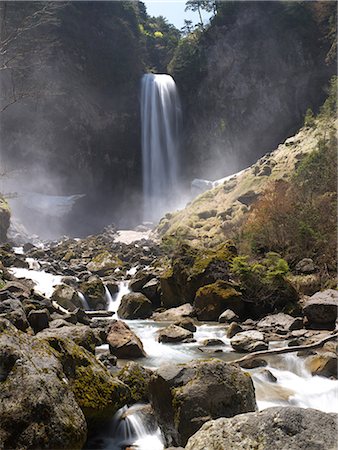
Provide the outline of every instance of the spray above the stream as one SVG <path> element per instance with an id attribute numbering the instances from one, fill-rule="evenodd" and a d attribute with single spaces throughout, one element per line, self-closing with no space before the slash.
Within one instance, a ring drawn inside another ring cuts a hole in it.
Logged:
<path id="1" fill-rule="evenodd" d="M 142 136 L 142 150 L 144 210 L 144 220 L 156 221 L 166 212 L 171 211 L 177 202 L 179 175 L 179 154 L 181 122 L 181 106 L 175 83 L 172 77 L 166 74 L 145 74 L 142 79 L 141 106 Z"/>

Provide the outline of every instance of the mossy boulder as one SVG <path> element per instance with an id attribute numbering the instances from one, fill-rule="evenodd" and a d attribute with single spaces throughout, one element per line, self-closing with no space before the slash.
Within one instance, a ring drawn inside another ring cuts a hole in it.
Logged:
<path id="1" fill-rule="evenodd" d="M 149 383 L 151 378 L 152 372 L 151 370 L 143 367 L 135 362 L 131 362 L 126 364 L 120 372 L 116 374 L 117 378 L 130 388 L 131 396 L 134 403 L 149 403 Z"/>
<path id="2" fill-rule="evenodd" d="M 55 351 L 45 342 L 21 332 L 6 320 L 0 319 L 0 448 L 9 449 L 35 449 L 42 448 L 65 449 L 82 449 L 87 435 L 87 425 L 83 414 L 70 388 L 61 363 Z"/>
<path id="3" fill-rule="evenodd" d="M 150 300 L 144 295 L 141 293 L 133 292 L 122 296 L 121 303 L 118 309 L 118 316 L 123 319 L 144 319 L 149 318 L 152 314 L 152 304 Z"/>
<path id="4" fill-rule="evenodd" d="M 197 291 L 194 302 L 194 309 L 198 320 L 207 321 L 218 321 L 219 317 L 225 310 L 230 309 L 240 317 L 244 311 L 244 304 L 242 300 L 242 294 L 235 289 L 230 283 L 222 280 L 219 280 L 214 283 L 202 287 Z"/>
<path id="5" fill-rule="evenodd" d="M 38 338 L 53 339 L 69 339 L 78 345 L 84 348 L 91 353 L 95 353 L 95 347 L 101 343 L 98 338 L 93 329 L 88 326 L 84 325 L 73 325 L 68 322 L 66 326 L 56 327 L 47 328 L 37 334 Z M 53 322 L 50 323 L 53 325 Z M 63 325 L 62 323 L 59 325 Z"/>
<path id="6" fill-rule="evenodd" d="M 103 420 L 111 418 L 117 410 L 127 403 L 131 402 L 131 394 L 129 388 L 119 380 L 111 375 L 106 367 L 97 360 L 95 356 L 82 347 L 78 345 L 70 339 L 66 339 L 55 337 L 42 337 L 51 347 L 62 365 L 64 373 L 68 380 L 69 387 L 86 418 L 88 425 L 95 425 L 98 420 Z"/>
<path id="7" fill-rule="evenodd" d="M 56 301 L 59 305 L 68 310 L 73 311 L 82 306 L 80 299 L 75 289 L 70 286 L 66 284 L 61 284 L 56 287 L 51 297 L 51 301 Z"/>
<path id="8" fill-rule="evenodd" d="M 85 297 L 91 309 L 96 310 L 101 310 L 105 309 L 107 301 L 105 294 L 105 288 L 103 282 L 97 277 L 93 277 L 87 281 L 80 284 L 80 290 Z"/>
<path id="9" fill-rule="evenodd" d="M 185 303 L 192 303 L 195 297 L 197 290 L 204 285 L 212 283 L 219 279 L 226 281 L 229 279 L 229 265 L 232 259 L 237 253 L 235 247 L 230 243 L 226 243 L 216 249 L 212 249 L 201 251 L 186 244 L 179 245 L 166 268 L 161 275 L 160 280 L 162 295 L 162 305 L 167 308 L 178 306 Z"/>
<path id="10" fill-rule="evenodd" d="M 123 264 L 123 263 L 117 256 L 112 254 L 107 251 L 103 251 L 96 255 L 87 265 L 87 269 L 93 273 L 102 276 L 110 275 L 114 272 L 116 268 L 120 268 Z"/>
<path id="11" fill-rule="evenodd" d="M 256 407 L 254 387 L 250 376 L 237 367 L 216 359 L 202 361 L 194 361 L 190 363 L 164 366 L 157 370 L 152 377 L 149 387 L 151 403 L 161 428 L 166 437 L 167 445 L 184 446 L 189 438 L 208 420 L 223 417 L 230 417 L 244 412 L 255 411 Z"/>
<path id="12" fill-rule="evenodd" d="M 6 200 L 2 197 L 0 195 L 0 242 L 6 242 L 7 238 L 7 232 L 9 228 L 10 224 L 10 219 L 11 215 L 9 205 Z"/>

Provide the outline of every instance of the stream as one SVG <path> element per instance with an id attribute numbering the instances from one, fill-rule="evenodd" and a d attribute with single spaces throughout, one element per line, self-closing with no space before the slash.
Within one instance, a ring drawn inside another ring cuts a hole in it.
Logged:
<path id="1" fill-rule="evenodd" d="M 280 355 L 272 355 L 266 358 L 268 365 L 262 368 L 247 370 L 251 374 L 255 387 L 258 410 L 274 406 L 285 406 L 289 405 L 307 408 L 313 408 L 326 412 L 338 412 L 338 381 L 320 376 L 312 376 L 305 366 L 303 358 L 299 357 L 294 353 Z M 148 368 L 155 369 L 163 365 L 189 362 L 195 359 L 218 358 L 228 362 L 238 358 L 239 354 L 234 352 L 226 335 L 226 326 L 218 323 L 196 323 L 197 330 L 194 334 L 195 342 L 174 344 L 161 343 L 157 342 L 157 332 L 162 328 L 166 327 L 170 322 L 159 322 L 148 320 L 124 320 L 142 341 L 147 356 L 137 360 L 142 365 Z M 100 448 L 108 450 L 119 450 L 125 448 L 126 444 L 141 450 L 162 450 L 164 446 L 159 428 L 151 430 L 147 427 L 137 404 L 129 408 L 125 407 L 118 411 L 112 420 L 102 431 L 98 437 Z M 11 268 L 11 273 L 19 278 L 25 278 L 34 281 L 36 291 L 50 297 L 55 286 L 61 282 L 61 276 L 52 275 L 43 270 Z M 107 287 L 105 293 L 109 311 L 113 311 L 117 318 L 117 311 L 123 296 L 129 292 L 128 280 L 119 281 L 119 292 L 112 297 Z M 203 346 L 203 341 L 207 339 L 218 339 L 222 341 L 222 345 L 209 347 Z M 108 351 L 108 344 L 97 347 L 97 352 Z M 282 342 L 270 342 L 270 347 L 286 345 Z M 129 361 L 119 359 L 119 364 L 124 365 Z M 30 262 L 30 267 L 34 267 L 34 263 Z"/>

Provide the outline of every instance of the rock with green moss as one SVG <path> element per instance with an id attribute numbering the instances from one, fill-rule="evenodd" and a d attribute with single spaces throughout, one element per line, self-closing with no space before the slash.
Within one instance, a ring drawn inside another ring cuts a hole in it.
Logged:
<path id="1" fill-rule="evenodd" d="M 62 326 L 58 328 L 49 328 L 45 329 L 37 334 L 38 337 L 41 338 L 69 339 L 73 341 L 78 345 L 93 353 L 95 352 L 95 347 L 101 343 L 98 338 L 96 333 L 88 326 L 79 324 L 75 325 L 67 324 L 66 326 Z"/>
<path id="2" fill-rule="evenodd" d="M 200 251 L 186 244 L 180 244 L 172 257 L 171 261 L 167 268 L 163 272 L 160 279 L 162 294 L 162 305 L 167 308 L 178 306 L 187 303 L 192 303 L 195 297 L 197 290 L 204 285 L 212 283 L 219 279 L 226 281 L 229 279 L 229 265 L 232 259 L 237 253 L 235 248 L 231 243 L 226 243 L 216 249 L 212 249 Z"/>
<path id="3" fill-rule="evenodd" d="M 87 269 L 93 273 L 102 276 L 110 275 L 114 272 L 116 268 L 120 268 L 123 264 L 121 260 L 116 256 L 112 254 L 107 251 L 103 251 L 96 255 L 87 265 Z"/>
<path id="4" fill-rule="evenodd" d="M 98 310 L 103 310 L 107 305 L 107 300 L 105 294 L 105 288 L 103 283 L 100 278 L 96 277 L 92 277 L 87 281 L 80 284 L 80 290 L 87 300 L 91 309 Z"/>
<path id="5" fill-rule="evenodd" d="M 65 339 L 54 337 L 48 337 L 44 336 L 42 339 L 46 340 L 53 349 L 62 364 L 64 373 L 68 380 L 69 387 L 86 418 L 88 425 L 94 426 L 98 420 L 103 420 L 111 418 L 115 413 L 119 409 L 124 405 L 131 402 L 131 393 L 129 387 L 121 381 L 109 373 L 108 369 L 95 358 L 90 352 L 74 343 L 69 339 Z"/>
<path id="6" fill-rule="evenodd" d="M 62 364 L 53 349 L 46 343 L 19 331 L 8 321 L 0 318 L 0 448 L 25 450 L 26 449 L 50 448 L 57 449 L 81 449 L 85 442 L 87 434 L 87 425 L 83 414 L 70 388 L 64 373 Z"/>
<path id="7" fill-rule="evenodd" d="M 130 362 L 124 366 L 122 370 L 115 376 L 130 388 L 133 403 L 138 403 L 140 402 L 145 403 L 149 402 L 149 383 L 151 378 L 152 372 L 151 370 L 143 367 L 135 362 Z"/>
<path id="8" fill-rule="evenodd" d="M 229 282 L 219 280 L 214 283 L 202 287 L 197 291 L 194 302 L 194 307 L 198 320 L 207 321 L 218 321 L 219 317 L 225 310 L 229 309 L 236 313 L 239 316 L 243 315 L 244 309 L 244 304 L 242 300 L 242 294 L 235 289 Z"/>
<path id="9" fill-rule="evenodd" d="M 151 402 L 168 445 L 185 445 L 187 441 L 206 421 L 222 417 L 230 417 L 244 412 L 255 411 L 256 407 L 254 387 L 250 376 L 237 367 L 216 359 L 202 361 L 195 361 L 185 364 L 178 364 L 162 367 L 156 371 L 151 380 L 149 387 Z"/>

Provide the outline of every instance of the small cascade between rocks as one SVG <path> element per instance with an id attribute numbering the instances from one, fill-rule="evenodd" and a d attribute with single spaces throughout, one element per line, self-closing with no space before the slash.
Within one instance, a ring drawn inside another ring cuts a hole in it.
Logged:
<path id="1" fill-rule="evenodd" d="M 124 405 L 115 415 L 110 423 L 102 431 L 96 438 L 100 441 L 100 448 L 103 450 L 123 450 L 127 448 L 141 450 L 164 450 L 164 445 L 162 436 L 160 430 L 155 422 L 153 415 L 149 417 L 142 413 L 142 408 L 146 405 L 136 404 L 130 407 Z M 95 442 L 89 442 L 91 448 L 97 443 Z"/>
<path id="2" fill-rule="evenodd" d="M 88 302 L 85 297 L 82 293 L 78 291 L 78 293 L 77 293 L 82 305 L 82 308 L 86 311 L 92 310 L 91 309 L 89 305 Z"/>
<path id="3" fill-rule="evenodd" d="M 176 197 L 177 193 L 179 164 L 179 146 L 181 122 L 181 108 L 175 82 L 171 76 L 166 74 L 145 74 L 142 79 L 141 106 L 142 136 L 143 191 L 144 197 L 144 220 L 156 221 L 166 212 L 170 211 L 177 201 Z"/>
<path id="4" fill-rule="evenodd" d="M 115 318 L 119 318 L 117 312 L 121 302 L 122 297 L 130 292 L 129 286 L 129 282 L 125 280 L 119 282 L 119 288 L 118 292 L 114 295 L 111 294 L 107 286 L 105 286 L 105 298 L 107 306 L 108 311 L 111 311 L 115 313 Z"/>

